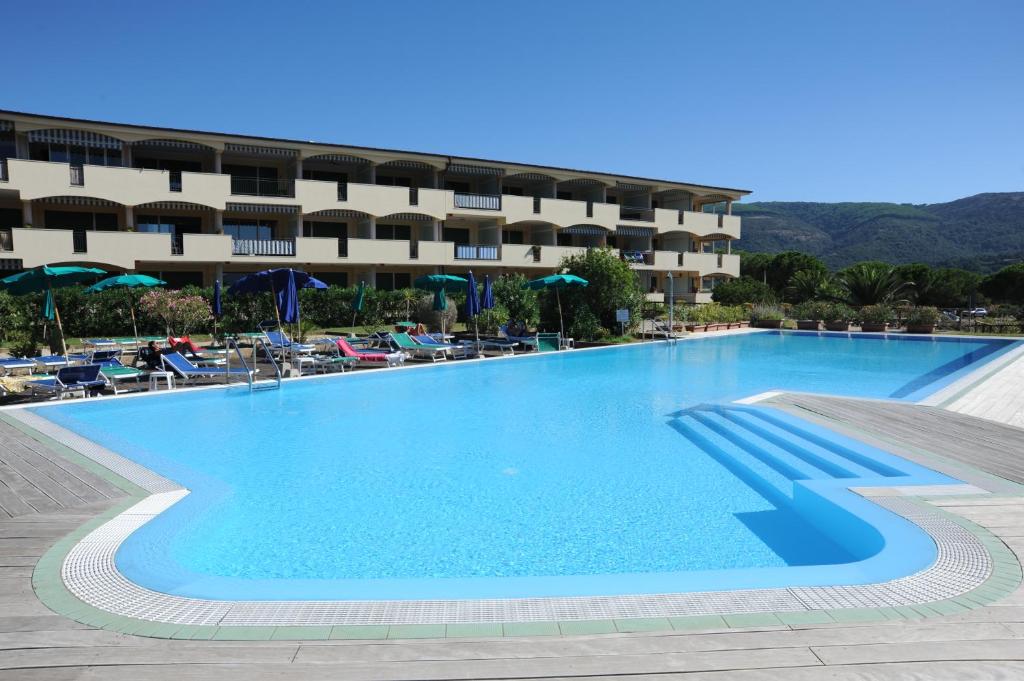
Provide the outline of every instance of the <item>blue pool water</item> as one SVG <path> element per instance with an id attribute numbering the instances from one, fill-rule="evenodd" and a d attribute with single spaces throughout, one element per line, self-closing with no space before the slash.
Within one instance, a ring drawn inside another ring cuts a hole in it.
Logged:
<path id="1" fill-rule="evenodd" d="M 946 478 L 896 457 L 844 440 L 773 410 L 720 406 L 735 399 L 774 389 L 916 400 L 1011 347 L 1004 340 L 913 340 L 768 333 L 431 367 L 405 371 L 380 371 L 286 383 L 280 391 L 212 390 L 117 400 L 82 401 L 34 409 L 36 413 L 92 439 L 187 487 L 192 493 L 127 539 L 115 557 L 121 572 L 141 585 L 173 594 L 213 598 L 390 598 L 569 595 L 869 581 L 924 567 L 934 554 L 930 540 L 910 524 L 844 492 L 853 480 L 891 484 L 951 482 Z"/>

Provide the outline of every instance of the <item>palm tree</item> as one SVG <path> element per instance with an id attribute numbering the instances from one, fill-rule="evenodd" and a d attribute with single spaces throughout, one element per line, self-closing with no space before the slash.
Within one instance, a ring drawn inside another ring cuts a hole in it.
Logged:
<path id="1" fill-rule="evenodd" d="M 851 266 L 839 274 L 838 281 L 845 293 L 847 302 L 854 306 L 889 304 L 897 301 L 900 294 L 906 293 L 913 286 L 913 282 L 905 282 L 898 275 L 895 268 L 885 263 L 874 263 L 868 262 Z"/>
<path id="2" fill-rule="evenodd" d="M 802 302 L 810 300 L 828 299 L 835 295 L 835 287 L 832 277 L 827 271 L 812 269 L 798 270 L 790 279 L 786 291 L 795 302 Z"/>

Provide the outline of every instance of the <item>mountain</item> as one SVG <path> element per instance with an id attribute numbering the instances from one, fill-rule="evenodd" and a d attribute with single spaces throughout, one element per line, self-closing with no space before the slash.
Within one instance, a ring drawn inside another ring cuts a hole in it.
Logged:
<path id="1" fill-rule="evenodd" d="M 831 268 L 840 268 L 862 260 L 880 260 L 893 263 L 922 262 L 939 266 L 952 266 L 987 272 L 1024 259 L 1024 192 L 985 193 L 945 203 L 920 205 L 864 202 L 828 203 L 798 202 L 757 202 L 734 204 L 733 213 L 742 217 L 742 240 L 736 245 L 740 250 L 756 252 L 802 251 L 821 257 Z"/>

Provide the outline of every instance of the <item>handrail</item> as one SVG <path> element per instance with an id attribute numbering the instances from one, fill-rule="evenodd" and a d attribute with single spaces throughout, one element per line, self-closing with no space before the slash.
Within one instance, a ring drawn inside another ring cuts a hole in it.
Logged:
<path id="1" fill-rule="evenodd" d="M 257 337 L 253 339 L 252 353 L 253 363 L 253 370 L 250 371 L 236 339 L 232 338 L 225 338 L 225 344 L 226 350 L 225 383 L 229 383 L 231 374 L 230 369 L 230 362 L 231 350 L 233 349 L 245 371 L 246 378 L 250 392 L 254 391 L 254 383 L 255 365 L 258 346 L 263 349 L 275 371 L 276 377 L 276 388 L 280 389 L 282 378 L 280 368 L 264 339 Z"/>
<path id="2" fill-rule="evenodd" d="M 261 347 L 274 369 L 276 377 L 276 388 L 280 388 L 282 380 L 282 376 L 280 368 L 273 354 L 273 351 L 262 337 L 257 337 L 253 339 L 253 360 L 255 369 L 255 359 L 257 356 L 257 346 Z M 249 376 L 249 384 L 250 392 L 253 388 L 254 379 L 252 373 Z"/>

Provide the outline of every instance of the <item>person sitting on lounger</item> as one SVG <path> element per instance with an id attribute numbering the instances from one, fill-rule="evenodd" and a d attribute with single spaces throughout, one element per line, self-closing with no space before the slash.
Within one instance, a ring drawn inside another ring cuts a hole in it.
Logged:
<path id="1" fill-rule="evenodd" d="M 139 355 L 139 359 L 146 364 L 146 367 L 151 370 L 162 370 L 162 365 L 160 357 L 161 353 L 161 349 L 157 346 L 155 341 L 149 341 L 146 347 L 140 350 Z"/>

